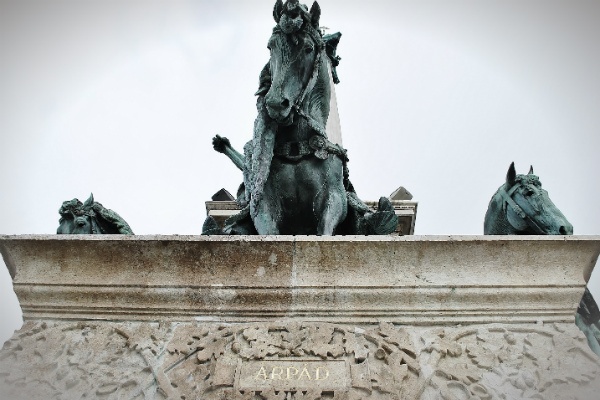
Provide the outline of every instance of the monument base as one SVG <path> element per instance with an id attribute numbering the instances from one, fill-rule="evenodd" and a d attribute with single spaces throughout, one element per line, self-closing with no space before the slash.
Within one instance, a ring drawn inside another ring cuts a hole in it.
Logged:
<path id="1" fill-rule="evenodd" d="M 24 313 L 25 324 L 0 351 L 0 399 L 69 399 L 92 398 L 119 399 L 447 399 L 596 398 L 600 387 L 600 360 L 588 347 L 585 336 L 575 327 L 574 316 L 585 285 L 583 277 L 594 266 L 600 251 L 600 237 L 268 237 L 90 236 L 0 236 L 0 247 Z"/>
<path id="2" fill-rule="evenodd" d="M 4 384 L 2 399 L 68 399 L 91 398 L 124 399 L 368 399 L 521 399 L 532 398 L 555 399 L 595 399 L 600 388 L 600 367 L 597 356 L 589 351 L 584 338 L 574 324 L 492 324 L 444 327 L 398 326 L 383 322 L 377 325 L 350 325 L 281 320 L 267 323 L 223 324 L 212 323 L 86 322 L 29 322 L 3 347 L 1 359 L 0 379 Z"/>

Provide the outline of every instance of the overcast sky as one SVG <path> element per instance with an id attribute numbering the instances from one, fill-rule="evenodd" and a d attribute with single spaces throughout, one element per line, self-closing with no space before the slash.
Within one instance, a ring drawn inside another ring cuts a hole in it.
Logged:
<path id="1" fill-rule="evenodd" d="M 84 201 L 92 191 L 96 199 L 125 218 L 137 234 L 199 234 L 206 214 L 204 202 L 222 187 L 234 193 L 243 177 L 228 159 L 212 150 L 211 139 L 216 133 L 228 137 L 239 151 L 252 134 L 259 72 L 268 60 L 267 41 L 273 26 L 272 1 L 44 1 L 0 1 L 0 234 L 48 234 L 56 232 L 60 203 L 76 197 Z M 361 199 L 375 200 L 404 185 L 419 203 L 415 234 L 482 234 L 484 216 L 490 197 L 503 182 L 510 162 L 515 161 L 518 173 L 526 173 L 531 163 L 554 202 L 574 226 L 575 234 L 600 234 L 600 189 L 598 184 L 600 136 L 600 1 L 478 1 L 389 1 L 321 0 L 322 26 L 344 33 L 337 52 L 342 58 L 338 71 L 341 82 L 336 88 L 344 147 L 349 150 L 351 179 Z M 0 264 L 0 342 L 21 325 L 19 307 L 5 267 Z M 600 299 L 600 283 L 592 289 Z"/>

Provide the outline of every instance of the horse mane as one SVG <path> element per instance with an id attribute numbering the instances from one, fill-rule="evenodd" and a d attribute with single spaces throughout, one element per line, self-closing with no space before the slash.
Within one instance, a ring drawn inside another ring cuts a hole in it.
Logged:
<path id="1" fill-rule="evenodd" d="M 333 34 L 324 35 L 318 30 L 308 23 L 304 23 L 299 32 L 304 31 L 305 34 L 313 38 L 320 49 L 325 49 L 325 53 L 330 63 L 333 81 L 335 85 L 340 82 L 338 77 L 336 68 L 339 66 L 341 59 L 337 54 L 337 47 L 342 35 L 339 31 Z M 255 94 L 257 96 L 263 96 L 267 94 L 271 86 L 271 81 L 272 77 L 269 63 L 268 61 L 259 74 L 259 87 Z M 273 29 L 274 34 L 279 33 L 286 34 L 284 30 L 277 24 Z"/>
<path id="2" fill-rule="evenodd" d="M 93 227 L 97 228 L 97 233 L 104 234 L 127 234 L 132 235 L 134 234 L 127 222 L 118 214 L 112 210 L 105 208 L 102 204 L 94 201 L 93 194 L 83 203 L 76 198 L 69 201 L 64 201 L 59 210 L 60 215 L 59 224 L 63 222 L 65 219 L 69 219 L 74 216 L 86 216 L 90 218 Z"/>
<path id="3" fill-rule="evenodd" d="M 95 211 L 95 219 L 98 224 L 103 232 L 103 233 L 116 234 L 125 234 L 132 235 L 134 234 L 127 222 L 118 214 L 112 210 L 105 208 L 102 204 L 95 202 L 93 206 L 93 210 Z"/>
<path id="4" fill-rule="evenodd" d="M 516 174 L 515 182 L 514 186 L 518 184 L 525 185 L 541 185 L 541 181 L 540 181 L 538 176 L 533 174 L 518 174 L 517 176 Z"/>
<path id="5" fill-rule="evenodd" d="M 502 210 L 503 206 L 503 200 L 500 191 L 504 189 L 506 185 L 504 182 L 496 191 L 489 201 L 484 220 L 484 234 L 492 234 L 492 232 L 505 232 L 511 229 L 511 226 Z"/>

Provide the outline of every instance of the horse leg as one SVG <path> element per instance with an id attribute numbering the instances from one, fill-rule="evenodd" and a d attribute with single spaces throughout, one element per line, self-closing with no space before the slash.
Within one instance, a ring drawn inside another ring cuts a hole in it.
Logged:
<path id="1" fill-rule="evenodd" d="M 330 155 L 328 160 L 325 161 L 326 165 L 323 178 L 326 184 L 321 194 L 317 196 L 315 203 L 315 210 L 322 210 L 319 220 L 317 230 L 317 235 L 333 235 L 337 226 L 347 217 L 347 197 L 343 184 L 342 163 L 336 156 Z"/>
<path id="2" fill-rule="evenodd" d="M 337 193 L 329 193 L 324 202 L 324 209 L 318 224 L 317 233 L 319 235 L 333 235 L 337 226 L 344 220 L 347 214 L 347 202 L 345 193 L 335 192 Z"/>
<path id="3" fill-rule="evenodd" d="M 277 223 L 272 214 L 268 213 L 259 213 L 253 220 L 256 230 L 259 235 L 277 235 L 280 233 L 278 228 Z"/>
<path id="4" fill-rule="evenodd" d="M 280 234 L 278 223 L 278 221 L 281 217 L 281 213 L 277 211 L 278 208 L 275 201 L 276 197 L 272 195 L 271 186 L 267 183 L 264 189 L 263 195 L 260 201 L 258 202 L 256 212 L 252 218 L 256 230 L 259 235 L 276 235 Z"/>

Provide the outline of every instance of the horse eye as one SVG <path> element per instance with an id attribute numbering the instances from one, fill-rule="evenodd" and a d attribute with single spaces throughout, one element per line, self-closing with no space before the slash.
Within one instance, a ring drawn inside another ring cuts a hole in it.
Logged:
<path id="1" fill-rule="evenodd" d="M 529 189 L 527 189 L 526 191 L 525 189 L 524 196 L 529 197 L 533 195 L 534 193 L 535 192 Z"/>
<path id="2" fill-rule="evenodd" d="M 313 50 L 313 48 L 311 47 L 306 47 L 305 49 L 305 53 L 308 54 L 310 54 Z"/>

